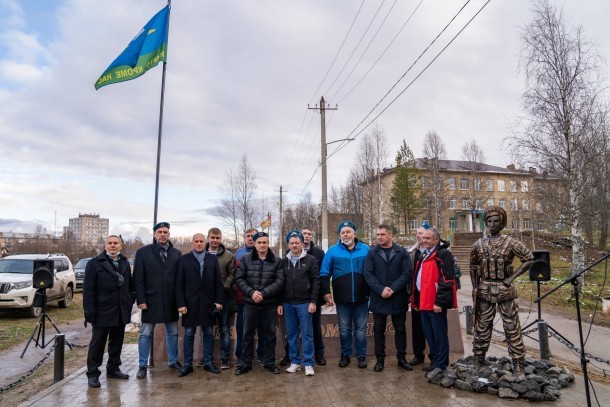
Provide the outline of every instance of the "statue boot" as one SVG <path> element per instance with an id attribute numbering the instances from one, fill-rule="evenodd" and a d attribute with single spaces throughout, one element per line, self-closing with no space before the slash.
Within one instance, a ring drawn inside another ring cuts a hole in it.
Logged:
<path id="1" fill-rule="evenodd" d="M 516 380 L 517 381 L 521 381 L 525 380 L 525 361 L 523 357 L 519 358 L 517 358 L 513 359 L 513 374 Z"/>
<path id="2" fill-rule="evenodd" d="M 485 354 L 481 354 L 479 355 L 474 355 L 474 367 L 475 369 L 479 369 L 485 366 Z"/>

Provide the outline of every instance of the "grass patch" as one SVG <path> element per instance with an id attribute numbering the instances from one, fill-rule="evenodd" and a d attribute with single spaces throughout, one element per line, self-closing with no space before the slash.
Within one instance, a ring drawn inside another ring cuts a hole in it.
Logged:
<path id="1" fill-rule="evenodd" d="M 15 345 L 25 341 L 29 338 L 37 322 L 37 318 L 32 318 L 26 317 L 23 313 L 16 310 L 0 311 L 0 351 L 8 349 Z M 47 313 L 56 325 L 69 325 L 75 323 L 79 323 L 83 320 L 82 293 L 75 293 L 73 303 L 67 308 L 60 308 L 55 304 L 47 305 Z M 47 322 L 47 331 L 53 327 Z"/>

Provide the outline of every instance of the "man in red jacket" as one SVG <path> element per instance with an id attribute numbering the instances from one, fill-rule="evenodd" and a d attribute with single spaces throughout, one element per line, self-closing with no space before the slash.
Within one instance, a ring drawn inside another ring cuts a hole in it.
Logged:
<path id="1" fill-rule="evenodd" d="M 430 367 L 423 368 L 427 371 L 437 368 L 445 371 L 449 362 L 449 345 L 447 321 L 447 309 L 455 308 L 453 258 L 446 242 L 440 240 L 439 230 L 432 228 L 425 230 L 421 240 L 422 250 L 420 259 L 416 263 L 413 287 L 412 306 L 420 312 L 424 334 L 432 355 L 433 363 Z"/>

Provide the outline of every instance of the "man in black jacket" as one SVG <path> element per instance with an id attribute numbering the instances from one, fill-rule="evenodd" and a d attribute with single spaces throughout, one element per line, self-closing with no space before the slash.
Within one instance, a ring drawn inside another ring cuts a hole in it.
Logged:
<path id="1" fill-rule="evenodd" d="M 94 388 L 100 387 L 99 379 L 105 346 L 108 339 L 107 378 L 122 379 L 128 379 L 128 375 L 120 371 L 122 349 L 125 327 L 130 320 L 132 307 L 135 297 L 134 285 L 128 260 L 121 254 L 122 244 L 120 237 L 112 235 L 105 240 L 105 251 L 87 263 L 83 288 L 83 305 L 85 316 L 85 327 L 87 322 L 92 324 L 92 334 L 88 350 L 87 365 L 88 386 Z"/>
<path id="2" fill-rule="evenodd" d="M 152 335 L 156 323 L 165 323 L 166 339 L 168 358 L 168 367 L 179 371 L 182 367 L 178 360 L 178 329 L 177 325 L 178 317 L 175 292 L 176 264 L 181 255 L 180 251 L 174 247 L 169 240 L 170 234 L 170 224 L 166 222 L 159 222 L 153 228 L 153 243 L 141 248 L 136 252 L 133 276 L 134 280 L 138 307 L 142 310 L 142 329 L 138 340 L 139 362 L 138 379 L 144 379 L 147 374 L 147 363 L 151 347 Z"/>
<path id="3" fill-rule="evenodd" d="M 405 358 L 406 354 L 406 330 L 405 326 L 408 303 L 407 287 L 412 277 L 412 269 L 410 259 L 405 249 L 398 245 L 393 244 L 392 237 L 392 230 L 390 226 L 383 224 L 378 226 L 376 234 L 378 243 L 374 248 L 369 251 L 364 264 L 364 276 L 370 288 L 370 295 L 369 310 L 373 313 L 374 329 L 375 354 L 377 361 L 374 367 L 374 372 L 380 372 L 384 369 L 385 351 L 385 334 L 387 318 L 390 314 L 395 332 L 395 343 L 398 366 L 406 370 L 413 370 Z"/>
<path id="4" fill-rule="evenodd" d="M 236 283 L 243 295 L 245 303 L 244 311 L 243 354 L 243 363 L 236 368 L 235 374 L 240 375 L 246 373 L 252 369 L 254 335 L 258 321 L 262 319 L 264 327 L 264 369 L 274 374 L 279 374 L 279 369 L 275 363 L 276 329 L 276 311 L 278 296 L 283 288 L 284 280 L 281 258 L 275 256 L 269 248 L 268 234 L 264 232 L 259 232 L 254 235 L 255 248 L 251 253 L 244 255 L 239 263 L 236 275 Z"/>
<path id="5" fill-rule="evenodd" d="M 303 236 L 299 231 L 293 230 L 288 233 L 286 240 L 290 250 L 282 259 L 285 283 L 280 305 L 278 305 L 278 315 L 285 315 L 286 331 L 288 339 L 290 359 L 291 363 L 285 372 L 294 373 L 301 370 L 301 362 L 305 367 L 305 376 L 314 376 L 314 350 L 312 324 L 312 315 L 317 307 L 319 287 L 319 270 L 316 259 L 303 250 Z M 299 325 L 301 330 L 303 358 L 301 358 L 299 343 Z"/>
<path id="6" fill-rule="evenodd" d="M 222 312 L 224 300 L 224 290 L 223 281 L 217 256 L 209 253 L 205 250 L 205 238 L 203 234 L 198 233 L 193 236 L 191 252 L 182 256 L 177 263 L 176 290 L 177 311 L 182 315 L 182 324 L 185 328 L 183 347 L 184 361 L 184 366 L 180 372 L 179 377 L 185 376 L 193 372 L 193 363 L 194 341 L 197 326 L 201 327 L 203 333 L 204 351 L 203 366 L 205 370 L 216 374 L 221 372 L 212 362 L 214 342 L 213 337 L 213 326 L 215 318 L 211 315 L 217 315 Z"/>

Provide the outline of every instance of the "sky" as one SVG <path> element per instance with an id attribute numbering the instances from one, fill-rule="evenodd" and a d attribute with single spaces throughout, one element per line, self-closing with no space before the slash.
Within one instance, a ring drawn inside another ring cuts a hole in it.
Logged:
<path id="1" fill-rule="evenodd" d="M 328 160 L 328 186 L 342 186 L 354 164 L 359 142 L 369 123 L 383 130 L 388 142 L 388 167 L 403 139 L 420 158 L 425 134 L 434 129 L 443 139 L 450 159 L 461 159 L 461 146 L 473 139 L 483 148 L 486 164 L 505 166 L 513 161 L 503 142 L 511 133 L 511 125 L 522 113 L 523 73 L 519 71 L 520 32 L 531 16 L 531 1 L 491 1 L 419 77 L 421 72 L 480 9 L 486 1 L 428 0 L 233 0 L 221 1 L 173 0 L 171 12 L 165 94 L 158 219 L 172 223 L 172 236 L 188 236 L 214 226 L 227 227 L 214 214 L 224 188 L 225 173 L 236 168 L 244 153 L 256 173 L 257 197 L 273 208 L 282 185 L 286 204 L 296 203 L 308 191 L 315 202 L 320 200 L 320 115 L 313 109 L 322 97 L 336 110 L 327 112 L 327 142 L 356 137 Z M 78 213 L 94 213 L 110 220 L 110 232 L 150 239 L 153 220 L 155 173 L 162 71 L 161 63 L 140 78 L 94 90 L 94 82 L 166 1 L 0 0 L 0 232 L 32 232 L 39 226 L 57 234 Z M 610 56 L 607 17 L 610 13 L 610 2 L 601 0 L 573 1 L 556 1 L 571 25 L 580 25 L 606 61 Z M 457 13 L 456 18 L 424 54 L 426 48 Z M 329 155 L 340 144 L 329 144 Z"/>

